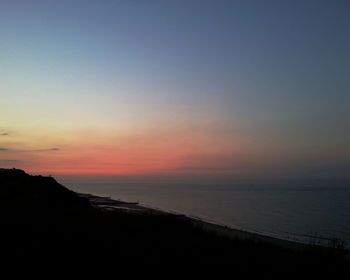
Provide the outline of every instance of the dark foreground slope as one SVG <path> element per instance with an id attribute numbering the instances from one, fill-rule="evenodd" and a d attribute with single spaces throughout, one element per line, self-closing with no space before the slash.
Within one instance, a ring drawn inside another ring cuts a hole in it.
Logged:
<path id="1" fill-rule="evenodd" d="M 0 179 L 1 257 L 13 264 L 34 263 L 56 265 L 63 269 L 69 264 L 92 266 L 105 270 L 117 271 L 127 265 L 135 267 L 145 264 L 160 264 L 178 271 L 186 267 L 190 267 L 202 273 L 211 268 L 230 269 L 236 275 L 260 275 L 329 276 L 334 277 L 349 274 L 349 264 L 341 251 L 310 248 L 297 252 L 266 244 L 249 241 L 234 240 L 217 236 L 194 227 L 188 220 L 175 215 L 137 214 L 129 214 L 117 211 L 107 212 L 94 208 L 87 199 L 81 197 L 59 184 L 52 177 L 31 176 L 20 170 L 8 170 L 0 169 Z M 160 266 L 153 266 L 156 270 Z"/>

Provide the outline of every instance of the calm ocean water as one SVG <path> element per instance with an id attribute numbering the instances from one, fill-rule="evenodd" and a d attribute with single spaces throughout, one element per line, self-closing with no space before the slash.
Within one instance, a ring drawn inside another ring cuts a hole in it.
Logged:
<path id="1" fill-rule="evenodd" d="M 235 182 L 222 184 L 202 183 L 118 182 L 61 182 L 74 191 L 114 197 L 112 198 L 130 201 L 137 201 L 143 205 L 193 216 L 221 224 L 227 225 L 231 227 L 278 237 L 310 243 L 320 243 L 327 244 L 327 240 L 321 238 L 340 238 L 350 244 L 350 180 L 281 180 L 269 181 L 240 180 Z"/>

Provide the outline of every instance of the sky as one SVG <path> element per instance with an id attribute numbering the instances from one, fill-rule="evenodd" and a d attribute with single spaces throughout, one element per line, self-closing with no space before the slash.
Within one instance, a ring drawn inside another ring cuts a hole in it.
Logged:
<path id="1" fill-rule="evenodd" d="M 74 176 L 205 176 L 252 177 L 260 176 L 281 177 L 345 178 L 350 176 L 350 2 L 346 0 L 232 0 L 122 1 L 64 1 L 0 0 L 0 167 L 21 168 L 31 173 Z"/>

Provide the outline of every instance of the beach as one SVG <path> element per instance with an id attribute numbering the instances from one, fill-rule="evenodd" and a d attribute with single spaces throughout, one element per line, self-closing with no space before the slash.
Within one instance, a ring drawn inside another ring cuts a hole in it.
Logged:
<path id="1" fill-rule="evenodd" d="M 301 243 L 328 246 L 333 244 L 335 239 L 342 240 L 350 245 L 350 229 L 349 218 L 350 212 L 349 201 L 350 197 L 349 180 L 284 180 L 267 179 L 263 180 L 249 179 L 233 180 L 229 182 L 214 181 L 210 182 L 162 181 L 153 180 L 143 181 L 127 180 L 97 181 L 83 181 L 69 182 L 59 178 L 62 184 L 79 193 L 88 193 L 123 201 L 139 202 L 146 207 L 177 214 L 183 214 L 196 219 L 262 235 Z"/>
<path id="2" fill-rule="evenodd" d="M 178 218 L 191 223 L 195 227 L 214 234 L 220 236 L 243 241 L 251 241 L 255 243 L 262 243 L 297 252 L 301 252 L 307 250 L 329 250 L 329 247 L 326 246 L 310 244 L 282 239 L 243 230 L 235 229 L 228 226 L 206 221 L 202 219 L 188 216 L 184 214 L 175 213 L 149 207 L 150 206 L 144 206 L 137 202 L 129 202 L 113 199 L 110 197 L 105 197 L 88 194 L 78 193 L 79 196 L 88 199 L 94 207 L 107 212 L 116 212 L 137 215 L 174 216 Z M 348 259 L 350 256 L 348 253 L 347 255 Z"/>

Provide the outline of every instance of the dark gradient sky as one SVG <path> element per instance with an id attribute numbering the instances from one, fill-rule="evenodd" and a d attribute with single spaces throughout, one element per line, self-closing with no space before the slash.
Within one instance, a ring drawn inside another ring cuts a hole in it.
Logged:
<path id="1" fill-rule="evenodd" d="M 40 173 L 63 174 L 157 174 L 177 176 L 191 175 L 345 177 L 350 175 L 350 2 L 345 0 L 269 1 L 74 1 L 12 1 L 0 1 L 0 167 L 17 167 Z"/>

